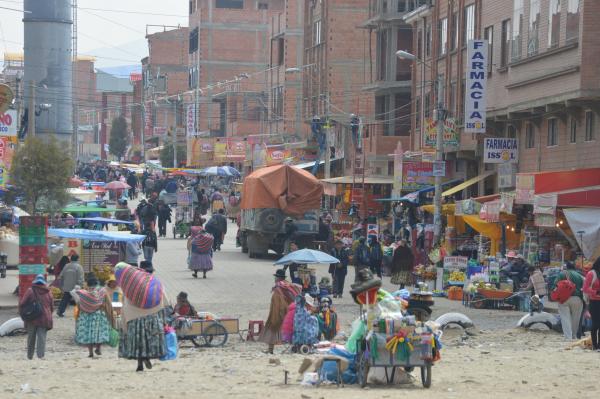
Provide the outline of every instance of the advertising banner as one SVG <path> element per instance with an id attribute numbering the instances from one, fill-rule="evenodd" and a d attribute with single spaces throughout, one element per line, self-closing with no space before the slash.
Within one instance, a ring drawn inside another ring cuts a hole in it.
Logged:
<path id="1" fill-rule="evenodd" d="M 222 142 L 218 141 L 220 142 L 215 142 L 213 147 L 214 155 L 214 159 L 217 161 L 223 161 L 226 159 L 227 151 L 227 144 L 226 142 Z"/>
<path id="2" fill-rule="evenodd" d="M 242 139 L 230 139 L 227 144 L 227 153 L 228 157 L 233 158 L 238 158 L 242 159 L 246 157 L 246 142 Z"/>
<path id="3" fill-rule="evenodd" d="M 467 45 L 466 78 L 464 128 L 464 133 L 486 133 L 486 90 L 488 66 L 488 44 L 487 40 L 469 40 Z"/>
<path id="4" fill-rule="evenodd" d="M 483 159 L 484 163 L 518 163 L 518 140 L 515 138 L 484 138 L 484 152 Z"/>
<path id="5" fill-rule="evenodd" d="M 266 162 L 267 166 L 284 163 L 283 162 L 287 159 L 291 158 L 291 150 L 280 147 L 274 148 L 267 148 L 266 155 Z"/>
<path id="6" fill-rule="evenodd" d="M 196 135 L 196 113 L 195 104 L 188 104 L 187 108 L 186 119 L 186 133 L 188 137 Z"/>
<path id="7" fill-rule="evenodd" d="M 533 204 L 535 192 L 534 186 L 535 182 L 535 176 L 531 174 L 517 174 L 516 179 L 516 191 L 515 204 Z"/>
<path id="8" fill-rule="evenodd" d="M 6 187 L 9 181 L 9 172 L 14 154 L 16 150 L 17 144 L 17 136 L 5 136 L 0 138 L 0 187 Z"/>
<path id="9" fill-rule="evenodd" d="M 4 114 L 0 114 L 0 136 L 17 136 L 17 110 L 7 110 Z"/>
<path id="10" fill-rule="evenodd" d="M 444 122 L 444 132 L 443 136 L 444 150 L 449 151 L 455 150 L 459 148 L 460 141 L 458 132 L 456 128 L 456 122 L 454 118 L 447 118 Z M 431 118 L 426 118 L 425 122 L 424 141 L 423 149 L 431 149 L 436 147 L 437 137 L 437 122 Z"/>
<path id="11" fill-rule="evenodd" d="M 439 164 L 428 162 L 404 162 L 402 173 L 403 178 L 402 183 L 402 191 L 415 191 L 435 184 L 434 169 L 434 165 L 440 166 Z M 444 176 L 448 175 L 449 162 L 445 162 Z"/>

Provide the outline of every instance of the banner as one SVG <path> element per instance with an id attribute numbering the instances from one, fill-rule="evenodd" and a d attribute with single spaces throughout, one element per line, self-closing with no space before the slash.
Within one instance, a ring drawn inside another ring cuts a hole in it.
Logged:
<path id="1" fill-rule="evenodd" d="M 465 102 L 464 133 L 486 133 L 486 91 L 488 64 L 488 44 L 487 40 L 469 40 L 467 46 L 467 56 Z"/>
<path id="2" fill-rule="evenodd" d="M 227 153 L 228 157 L 233 158 L 239 158 L 244 159 L 246 156 L 246 142 L 242 139 L 233 139 L 233 138 L 227 141 Z"/>
<path id="3" fill-rule="evenodd" d="M 516 194 L 515 203 L 520 204 L 533 204 L 534 197 L 535 191 L 534 186 L 535 180 L 535 176 L 531 174 L 517 174 L 516 179 Z"/>
<path id="4" fill-rule="evenodd" d="M 0 187 L 6 187 L 9 181 L 9 173 L 13 157 L 16 150 L 17 144 L 17 136 L 4 136 L 0 138 Z"/>
<path id="5" fill-rule="evenodd" d="M 186 133 L 188 137 L 196 135 L 196 111 L 195 104 L 188 104 L 187 108 L 186 119 Z"/>
<path id="6" fill-rule="evenodd" d="M 518 163 L 518 140 L 515 138 L 484 138 L 484 146 L 483 163 Z"/>
<path id="7" fill-rule="evenodd" d="M 404 162 L 402 173 L 403 178 L 402 183 L 402 190 L 409 191 L 415 191 L 425 187 L 434 185 L 435 181 L 433 174 L 433 163 L 417 162 Z"/>
<path id="8" fill-rule="evenodd" d="M 251 156 L 253 168 L 256 169 L 261 167 L 266 166 L 266 158 L 267 154 L 266 145 L 258 143 L 252 145 L 252 152 Z"/>
<path id="9" fill-rule="evenodd" d="M 212 139 L 203 138 L 197 137 L 188 137 L 188 152 L 187 150 L 188 158 L 188 166 L 207 166 L 207 163 L 213 161 L 213 144 Z"/>
<path id="10" fill-rule="evenodd" d="M 454 118 L 447 118 L 444 122 L 443 144 L 446 151 L 453 151 L 459 148 L 460 141 L 458 132 L 456 128 L 456 122 Z M 437 121 L 435 121 L 431 118 L 426 118 L 425 122 L 424 141 L 423 149 L 436 148 L 437 138 Z"/>
<path id="11" fill-rule="evenodd" d="M 220 142 L 215 142 L 213 148 L 215 161 L 223 161 L 226 159 L 227 151 L 227 144 L 226 142 L 222 142 L 218 141 Z"/>
<path id="12" fill-rule="evenodd" d="M 0 114 L 0 136 L 17 136 L 17 110 L 7 110 L 4 114 Z"/>
<path id="13" fill-rule="evenodd" d="M 468 263 L 468 257 L 460 256 L 445 256 L 443 260 L 443 268 L 446 270 L 463 270 L 467 269 Z"/>
<path id="14" fill-rule="evenodd" d="M 275 148 L 267 148 L 266 153 L 266 165 L 268 166 L 282 163 L 287 159 L 291 158 L 291 150 L 280 147 Z"/>

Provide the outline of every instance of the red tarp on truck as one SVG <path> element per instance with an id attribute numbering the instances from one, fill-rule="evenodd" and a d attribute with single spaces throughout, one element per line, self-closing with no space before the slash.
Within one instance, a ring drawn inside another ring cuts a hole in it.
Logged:
<path id="1" fill-rule="evenodd" d="M 323 187 L 320 181 L 307 171 L 287 165 L 277 165 L 260 169 L 247 176 L 244 180 L 242 191 L 241 209 L 268 208 L 280 208 L 284 213 L 299 216 L 310 210 L 319 209 L 323 193 Z"/>

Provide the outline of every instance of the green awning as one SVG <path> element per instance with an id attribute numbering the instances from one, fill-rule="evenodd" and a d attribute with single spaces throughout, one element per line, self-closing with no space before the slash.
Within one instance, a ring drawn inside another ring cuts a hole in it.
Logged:
<path id="1" fill-rule="evenodd" d="M 70 206 L 72 207 L 67 207 L 63 209 L 62 208 L 62 212 L 67 213 L 101 213 L 114 212 L 120 210 L 116 208 L 89 207 L 85 206 Z"/>

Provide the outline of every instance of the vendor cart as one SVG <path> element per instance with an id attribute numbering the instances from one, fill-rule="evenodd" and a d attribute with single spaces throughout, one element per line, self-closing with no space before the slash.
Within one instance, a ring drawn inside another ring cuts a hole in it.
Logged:
<path id="1" fill-rule="evenodd" d="M 417 321 L 425 322 L 429 320 L 431 316 L 432 312 L 431 308 L 435 303 L 433 299 L 433 293 L 429 292 L 413 292 L 410 297 L 408 301 L 408 306 L 407 310 L 409 314 L 414 315 Z"/>
<path id="2" fill-rule="evenodd" d="M 465 305 L 478 309 L 515 309 L 515 302 L 513 299 L 518 296 L 509 291 L 498 290 L 478 288 L 476 292 L 468 294 L 465 299 Z"/>
<path id="3" fill-rule="evenodd" d="M 199 313 L 199 318 L 178 318 L 172 324 L 175 329 L 179 341 L 190 340 L 195 347 L 222 347 L 227 343 L 229 334 L 240 334 L 239 325 L 239 319 L 229 318 L 219 318 L 218 316 L 208 313 Z"/>
<path id="4" fill-rule="evenodd" d="M 194 219 L 193 197 L 191 189 L 185 189 L 187 190 L 182 190 L 177 193 L 177 205 L 175 209 L 175 221 L 173 227 L 173 237 L 177 239 L 178 235 L 180 238 L 189 237 L 191 233 L 191 226 Z"/>

